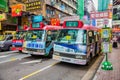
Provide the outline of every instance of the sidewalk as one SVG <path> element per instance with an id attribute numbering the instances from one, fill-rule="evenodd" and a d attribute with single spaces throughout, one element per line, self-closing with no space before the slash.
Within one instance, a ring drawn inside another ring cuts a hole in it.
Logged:
<path id="1" fill-rule="evenodd" d="M 112 53 L 108 53 L 108 59 L 112 63 L 113 66 L 113 70 L 103 70 L 101 69 L 101 64 L 94 77 L 93 80 L 120 80 L 120 47 L 118 49 L 115 49 L 114 48 L 112 49 Z M 105 61 L 105 59 L 102 60 Z M 120 46 L 120 45 L 119 45 Z"/>

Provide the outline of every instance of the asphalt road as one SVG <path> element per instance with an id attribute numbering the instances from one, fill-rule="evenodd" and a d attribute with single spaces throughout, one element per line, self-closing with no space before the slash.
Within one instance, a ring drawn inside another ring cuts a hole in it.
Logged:
<path id="1" fill-rule="evenodd" d="M 93 60 L 89 66 L 85 66 L 72 64 L 61 62 L 51 59 L 50 59 L 46 57 L 32 57 L 28 54 L 23 54 L 15 52 L 7 52 L 9 53 L 5 52 L 6 53 L 2 52 L 4 53 L 0 54 L 0 80 L 81 80 L 91 67 L 93 65 L 96 60 L 96 59 Z"/>

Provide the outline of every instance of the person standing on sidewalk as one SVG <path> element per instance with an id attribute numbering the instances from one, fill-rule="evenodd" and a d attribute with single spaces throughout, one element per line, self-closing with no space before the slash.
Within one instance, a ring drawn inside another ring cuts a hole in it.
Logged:
<path id="1" fill-rule="evenodd" d="M 117 37 L 115 35 L 113 38 L 113 48 L 118 48 Z"/>

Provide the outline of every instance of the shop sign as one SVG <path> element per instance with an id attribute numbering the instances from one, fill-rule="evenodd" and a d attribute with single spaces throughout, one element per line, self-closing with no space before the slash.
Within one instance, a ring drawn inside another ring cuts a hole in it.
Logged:
<path id="1" fill-rule="evenodd" d="M 104 11 L 106 12 L 99 12 L 91 13 L 90 15 L 91 19 L 96 19 L 105 18 L 109 18 L 110 16 L 109 15 L 109 11 Z"/>
<path id="2" fill-rule="evenodd" d="M 37 16 L 32 16 L 32 22 L 35 23 L 43 21 L 43 16 L 41 15 L 35 15 Z"/>
<path id="3" fill-rule="evenodd" d="M 113 28 L 112 31 L 115 32 L 120 32 L 120 28 Z"/>
<path id="4" fill-rule="evenodd" d="M 59 26 L 60 24 L 60 20 L 56 18 L 51 18 L 50 23 L 51 21 L 51 25 L 55 26 Z"/>
<path id="5" fill-rule="evenodd" d="M 17 4 L 12 6 L 11 5 L 12 11 L 12 17 L 22 16 L 22 11 L 25 11 L 25 6 L 22 4 Z"/>
<path id="6" fill-rule="evenodd" d="M 42 8 L 41 6 L 42 2 L 40 0 L 36 0 L 38 1 L 30 2 L 26 3 L 26 11 L 31 11 L 29 12 L 33 11 L 38 10 Z"/>
<path id="7" fill-rule="evenodd" d="M 112 20 L 112 25 L 120 25 L 120 20 L 114 20 L 113 22 Z"/>
<path id="8" fill-rule="evenodd" d="M 3 12 L 1 15 L 0 13 L 0 21 L 3 21 L 7 19 L 6 16 L 5 12 L 4 14 Z"/>
<path id="9" fill-rule="evenodd" d="M 96 27 L 101 28 L 102 28 L 106 25 L 108 27 L 112 28 L 112 23 L 111 25 L 112 21 L 111 19 L 106 19 L 102 18 L 104 19 L 96 19 Z"/>
<path id="10" fill-rule="evenodd" d="M 64 17 L 60 19 L 60 22 L 63 23 L 65 21 L 74 21 L 72 20 L 76 21 L 81 19 L 80 18 L 79 16 L 66 16 L 68 17 Z"/>
<path id="11" fill-rule="evenodd" d="M 4 11 L 4 12 L 8 11 L 7 0 L 0 0 L 0 11 Z"/>

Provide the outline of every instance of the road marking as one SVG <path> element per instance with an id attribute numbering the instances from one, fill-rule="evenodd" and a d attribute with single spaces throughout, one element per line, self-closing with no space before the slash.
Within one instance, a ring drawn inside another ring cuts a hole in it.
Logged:
<path id="1" fill-rule="evenodd" d="M 99 66 L 102 60 L 103 60 L 103 56 L 100 55 L 95 62 L 90 68 L 87 72 L 83 77 L 81 80 L 92 80 L 92 78 L 93 78 L 95 73 L 96 73 L 97 70 L 96 70 Z"/>
<path id="2" fill-rule="evenodd" d="M 21 64 L 29 64 L 34 63 L 38 63 L 42 61 L 42 59 L 38 59 L 40 60 L 34 60 L 26 62 L 20 63 Z"/>
<path id="3" fill-rule="evenodd" d="M 10 58 L 10 61 L 14 61 L 18 59 L 16 58 Z"/>
<path id="4" fill-rule="evenodd" d="M 45 70 L 49 68 L 50 68 L 60 62 L 56 62 L 56 63 L 50 65 L 43 68 L 32 73 L 27 75 L 22 78 L 18 79 L 20 80 L 24 80 L 32 76 Z"/>
<path id="5" fill-rule="evenodd" d="M 13 61 L 18 60 L 20 60 L 26 57 L 27 57 L 29 56 L 18 57 L 20 56 L 16 57 L 13 57 L 6 60 L 0 62 L 0 64 Z"/>
<path id="6" fill-rule="evenodd" d="M 8 54 L 10 55 L 6 55 L 0 56 L 0 58 L 10 57 L 8 56 L 16 55 L 14 54 Z"/>
<path id="7" fill-rule="evenodd" d="M 13 61 L 18 60 L 17 58 L 11 58 L 5 61 L 0 62 L 0 64 Z"/>
<path id="8" fill-rule="evenodd" d="M 0 52 L 0 54 L 3 54 L 12 53 L 19 52 L 17 51 L 8 51 L 6 52 Z"/>

